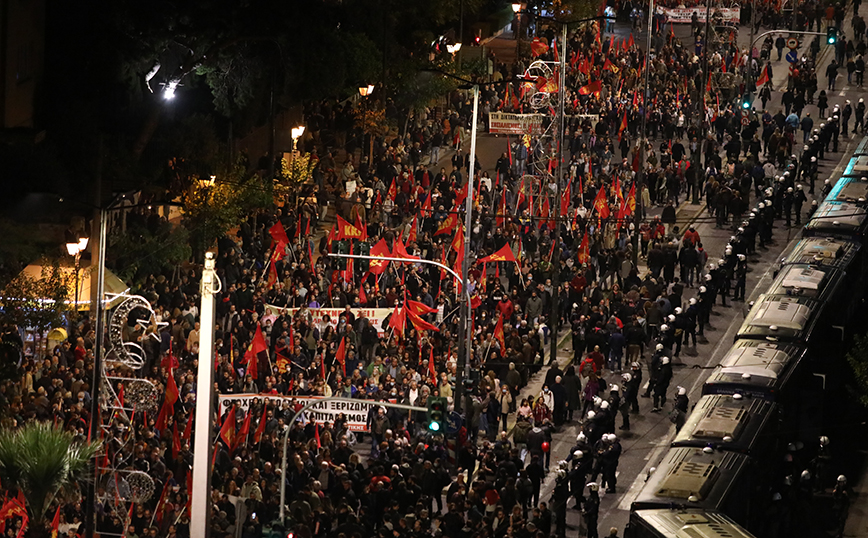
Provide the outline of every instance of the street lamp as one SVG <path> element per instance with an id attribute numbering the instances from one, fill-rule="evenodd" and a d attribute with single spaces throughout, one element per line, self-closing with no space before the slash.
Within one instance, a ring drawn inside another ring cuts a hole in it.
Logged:
<path id="1" fill-rule="evenodd" d="M 521 11 L 524 5 L 520 2 L 513 2 L 512 5 L 512 9 L 515 15 L 516 21 L 515 37 L 516 41 L 516 62 L 517 64 L 520 58 L 521 26 Z"/>
<path id="2" fill-rule="evenodd" d="M 297 143 L 298 139 L 302 136 L 305 130 L 305 126 L 301 125 L 291 129 L 291 137 L 293 142 L 292 147 L 293 153 L 297 148 Z"/>
<path id="3" fill-rule="evenodd" d="M 75 291 L 73 307 L 77 315 L 79 300 L 79 283 L 80 261 L 81 253 L 87 248 L 89 237 L 80 237 L 77 241 L 65 243 L 69 255 L 74 256 L 75 264 Z"/>
<path id="4" fill-rule="evenodd" d="M 359 86 L 359 92 L 361 97 L 366 98 L 372 94 L 376 86 L 370 83 L 369 85 Z M 369 148 L 369 166 L 373 161 L 373 135 L 369 134 L 370 141 Z M 367 123 L 366 124 L 367 107 L 363 105 L 363 134 L 365 134 Z"/>
<path id="5" fill-rule="evenodd" d="M 453 55 L 458 52 L 461 48 L 462 47 L 462 43 L 457 43 L 453 44 L 447 44 L 446 46 L 447 52 L 452 55 Z"/>
<path id="6" fill-rule="evenodd" d="M 203 189 L 206 189 L 214 186 L 216 179 L 216 175 L 211 175 L 208 177 L 201 177 L 198 179 L 199 187 Z"/>

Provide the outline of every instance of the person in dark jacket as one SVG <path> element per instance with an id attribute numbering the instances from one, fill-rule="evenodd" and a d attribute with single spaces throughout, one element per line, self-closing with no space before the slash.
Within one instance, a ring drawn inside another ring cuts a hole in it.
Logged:
<path id="1" fill-rule="evenodd" d="M 654 393 L 653 395 L 654 407 L 651 412 L 660 412 L 665 404 L 667 391 L 673 375 L 671 361 L 669 357 L 662 357 L 660 360 L 660 371 L 657 377 L 654 387 Z"/>

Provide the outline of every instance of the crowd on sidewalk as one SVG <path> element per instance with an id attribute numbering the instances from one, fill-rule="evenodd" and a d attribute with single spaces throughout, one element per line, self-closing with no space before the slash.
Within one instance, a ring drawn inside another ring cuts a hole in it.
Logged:
<path id="1" fill-rule="evenodd" d="M 648 67 L 632 39 L 619 44 L 592 26 L 572 32 L 568 40 L 566 173 L 556 188 L 527 174 L 559 165 L 536 136 L 516 141 L 491 170 L 475 170 L 471 228 L 462 225 L 467 197 L 469 104 L 459 96 L 447 118 L 415 117 L 407 138 L 375 145 L 372 161 L 337 163 L 328 151 L 316 158 L 315 181 L 297 210 L 287 205 L 254 215 L 218 243 L 216 265 L 222 288 L 217 300 L 215 385 L 220 394 L 262 394 L 248 409 L 221 408 L 212 425 L 219 431 L 212 472 L 212 535 L 256 537 L 278 516 L 281 480 L 286 480 L 291 527 L 303 537 L 545 536 L 564 533 L 566 498 L 573 496 L 595 531 L 600 486 L 613 491 L 620 447 L 615 429 L 628 430 L 646 375 L 652 412 L 666 411 L 677 424 L 687 411 L 686 394 L 670 385 L 673 359 L 707 330 L 715 298 L 744 300 L 748 256 L 770 240 L 775 219 L 801 221 L 804 184 L 813 188 L 817 161 L 848 127 L 847 103 L 835 119 L 811 132 L 803 157 L 793 155 L 796 131 L 805 125 L 798 113 L 763 117 L 763 144 L 758 144 L 759 119 L 743 129 L 731 104 L 724 104 L 709 118 L 716 132 L 706 138 L 695 124 L 698 51 L 670 36 L 662 40 Z M 135 432 L 134 446 L 109 442 L 107 458 L 154 477 L 155 496 L 124 514 L 99 471 L 99 528 L 128 536 L 187 536 L 199 334 L 199 269 L 174 275 L 152 274 L 133 290 L 152 303 L 159 328 L 128 323 L 124 339 L 141 345 L 147 360 L 142 372 L 111 371 L 116 377 L 144 376 L 165 393 L 161 414 L 134 412 L 131 425 L 109 411 L 100 418 L 109 440 Z M 16 421 L 51 420 L 86 437 L 95 336 L 91 320 L 84 320 L 66 343 L 45 356 L 25 359 L 22 382 L 0 385 L 5 418 Z M 446 397 L 451 407 L 463 392 L 464 426 L 453 443 L 426 430 L 423 413 L 372 407 L 363 432 L 351 431 L 348 419 L 287 424 L 300 402 L 267 401 L 267 396 L 337 396 L 426 406 L 429 397 Z M 720 259 L 710 264 L 697 230 L 676 219 L 675 205 L 698 185 L 720 226 L 734 229 L 734 237 Z M 537 397 L 520 397 L 530 376 L 541 369 L 551 333 L 549 312 L 571 333 L 575 359 L 564 372 L 552 366 Z M 572 420 L 582 420 L 582 432 L 569 461 L 555 463 L 558 485 L 550 504 L 539 499 L 540 484 L 550 467 L 551 431 Z M 497 111 L 528 111 L 533 95 L 552 88 L 515 82 L 489 85 L 482 92 L 481 116 Z M 459 386 L 460 284 L 446 272 L 421 260 L 436 261 L 457 270 L 469 263 L 471 378 Z M 336 206 L 337 223 L 317 246 L 313 234 L 326 201 Z M 330 251 L 405 258 L 406 262 L 330 259 Z M 441 146 L 455 149 L 451 169 L 430 170 L 423 158 L 437 164 Z M 75 534 L 82 506 L 63 506 L 63 529 Z M 644 116 L 655 140 L 643 151 L 633 142 Z M 734 47 L 720 57 L 717 68 L 739 69 L 742 57 Z M 664 207 L 662 219 L 630 221 L 654 203 Z M 279 472 L 283 434 L 289 435 L 289 466 L 284 477 Z M 653 95 L 644 104 L 640 84 L 647 68 Z M 518 416 L 514 438 L 503 435 L 507 416 Z M 372 307 L 392 311 L 378 325 L 369 318 Z M 353 445 L 370 441 L 371 458 L 364 462 Z M 324 124 L 321 108 L 307 113 L 310 125 Z M 555 46 L 548 46 L 538 58 L 555 59 Z M 641 275 L 633 257 L 642 257 L 649 270 Z M 310 129 L 313 142 L 323 128 Z"/>

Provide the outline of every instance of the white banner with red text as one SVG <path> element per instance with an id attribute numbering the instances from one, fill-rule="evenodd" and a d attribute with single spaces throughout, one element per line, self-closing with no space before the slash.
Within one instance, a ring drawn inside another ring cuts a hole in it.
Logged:
<path id="1" fill-rule="evenodd" d="M 687 8 L 668 8 L 657 6 L 657 13 L 662 14 L 666 16 L 666 22 L 679 23 L 691 23 L 694 12 L 698 18 L 698 22 L 704 23 L 707 9 L 705 6 L 698 6 Z M 713 20 L 715 14 L 719 14 L 723 22 L 739 24 L 740 20 L 740 8 L 737 7 L 733 8 L 711 8 Z"/>
<path id="2" fill-rule="evenodd" d="M 277 317 L 281 315 L 288 315 L 295 317 L 303 309 L 302 315 L 309 315 L 313 324 L 317 326 L 321 327 L 325 316 L 329 316 L 328 324 L 336 329 L 340 315 L 346 310 L 339 308 L 322 308 L 318 309 L 302 308 L 287 308 L 266 304 L 265 307 L 265 315 L 266 319 L 270 316 Z M 394 310 L 387 308 L 351 308 L 350 312 L 358 319 L 362 317 L 367 318 L 378 331 L 379 336 L 384 336 L 385 331 L 384 320 Z"/>
<path id="3" fill-rule="evenodd" d="M 344 414 L 349 430 L 354 431 L 367 431 L 367 419 L 369 410 L 378 406 L 374 400 L 354 400 L 353 402 L 339 401 L 323 401 L 316 404 L 306 411 L 302 418 L 306 421 L 312 420 L 319 424 L 326 422 L 334 423 L 340 413 Z M 235 404 L 237 412 L 247 413 L 252 403 L 257 400 L 264 400 L 271 404 L 276 403 L 282 407 L 286 403 L 299 403 L 303 405 L 309 402 L 323 399 L 319 397 L 291 396 L 265 394 L 219 394 L 220 412 L 221 416 Z"/>

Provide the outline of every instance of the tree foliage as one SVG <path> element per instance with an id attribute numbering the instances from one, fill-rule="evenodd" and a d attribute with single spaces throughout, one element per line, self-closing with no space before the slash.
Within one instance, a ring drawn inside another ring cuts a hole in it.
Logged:
<path id="1" fill-rule="evenodd" d="M 43 532 L 52 519 L 45 514 L 56 499 L 75 503 L 81 496 L 80 488 L 91 479 L 90 463 L 101 448 L 100 442 L 78 442 L 73 433 L 53 427 L 50 423 L 30 422 L 17 429 L 0 429 L 0 480 L 6 490 L 17 489 L 23 492 L 31 525 Z"/>
<path id="2" fill-rule="evenodd" d="M 235 170 L 226 177 L 218 179 L 213 186 L 202 188 L 192 187 L 182 196 L 183 210 L 182 222 L 190 234 L 190 242 L 193 246 L 197 258 L 213 245 L 217 240 L 242 222 L 248 216 L 272 205 L 273 201 L 273 185 L 261 179 L 258 175 L 246 176 L 239 170 Z"/>
<path id="3" fill-rule="evenodd" d="M 64 271 L 56 261 L 50 262 L 44 259 L 40 278 L 34 278 L 21 272 L 6 285 L 0 298 L 0 326 L 15 325 L 19 327 L 26 327 L 44 331 L 51 327 L 63 325 L 63 315 L 69 308 L 67 302 L 70 298 L 70 286 L 74 284 L 74 278 L 68 271 Z"/>
<path id="4" fill-rule="evenodd" d="M 193 252 L 190 246 L 190 233 L 187 228 L 162 221 L 154 231 L 145 227 L 128 228 L 125 232 L 118 231 L 112 242 L 111 257 L 106 261 L 118 277 L 127 282 L 137 282 L 146 276 L 159 274 L 188 260 Z"/>
<path id="5" fill-rule="evenodd" d="M 279 184 L 284 191 L 289 190 L 293 190 L 298 186 L 309 180 L 317 162 L 311 158 L 311 153 L 298 153 L 288 160 L 284 158 L 281 159 L 281 166 L 279 174 Z"/>

